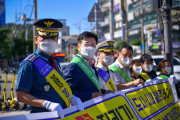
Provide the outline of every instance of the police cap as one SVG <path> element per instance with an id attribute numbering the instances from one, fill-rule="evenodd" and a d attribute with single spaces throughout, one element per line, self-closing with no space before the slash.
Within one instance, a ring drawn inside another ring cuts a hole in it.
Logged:
<path id="1" fill-rule="evenodd" d="M 59 33 L 59 28 L 62 28 L 63 26 L 63 25 L 60 21 L 53 19 L 48 18 L 46 19 L 41 19 L 33 23 L 35 24 L 32 24 L 36 27 L 36 31 L 37 35 L 41 36 L 42 37 L 46 37 L 50 38 L 54 37 L 58 37 Z"/>
<path id="2" fill-rule="evenodd" d="M 115 46 L 116 48 L 117 42 L 114 40 L 106 40 L 100 43 L 96 46 L 99 52 L 115 52 L 116 51 Z"/>

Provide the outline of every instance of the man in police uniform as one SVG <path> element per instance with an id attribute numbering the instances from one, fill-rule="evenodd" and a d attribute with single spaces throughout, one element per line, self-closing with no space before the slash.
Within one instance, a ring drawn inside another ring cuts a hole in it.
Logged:
<path id="1" fill-rule="evenodd" d="M 84 31 L 86 32 L 81 33 L 78 38 L 78 43 L 77 47 L 79 52 L 76 57 L 74 57 L 70 64 L 67 66 L 63 73 L 66 81 L 69 85 L 72 90 L 73 94 L 80 98 L 83 102 L 99 96 L 104 96 L 102 95 L 110 92 L 108 90 L 100 89 L 98 76 L 95 68 L 91 59 L 95 56 L 96 48 L 96 44 L 98 43 L 98 39 L 96 35 L 90 32 Z"/>
<path id="2" fill-rule="evenodd" d="M 34 25 L 36 27 L 36 31 L 37 35 L 34 38 L 38 48 L 37 49 L 34 53 L 21 62 L 18 72 L 17 85 L 16 83 L 17 98 L 19 102 L 22 102 L 28 105 L 28 109 L 31 110 L 31 113 L 39 112 L 54 111 L 59 111 L 57 112 L 60 118 L 64 118 L 63 108 L 65 108 L 65 102 L 64 100 L 54 88 L 54 84 L 50 83 L 48 78 L 44 77 L 41 70 L 36 66 L 40 65 L 40 68 L 48 66 L 44 71 L 47 70 L 53 69 L 57 75 L 63 76 L 62 72 L 60 70 L 59 61 L 52 56 L 56 48 L 58 40 L 59 28 L 63 27 L 62 23 L 54 19 L 42 19 L 35 22 Z M 82 104 L 81 100 L 74 96 L 72 98 L 74 102 L 78 104 L 78 105 Z M 57 78 L 58 82 L 62 83 L 63 79 L 59 80 L 61 78 Z M 40 58 L 41 62 L 34 62 L 38 60 L 39 60 Z M 81 105 L 81 110 L 83 109 Z M 66 84 L 60 85 L 62 85 L 61 87 Z M 44 63 L 44 65 L 40 64 Z"/>
<path id="3" fill-rule="evenodd" d="M 114 80 L 113 82 L 110 76 L 110 71 L 108 67 L 110 65 L 114 62 L 114 54 L 116 50 L 115 51 L 115 46 L 117 45 L 116 41 L 112 40 L 106 40 L 102 42 L 97 45 L 98 52 L 97 54 L 99 59 L 98 60 L 97 68 L 96 69 L 98 73 L 99 78 L 100 88 L 108 90 L 116 91 L 117 90 Z"/>
<path id="4" fill-rule="evenodd" d="M 121 90 L 129 88 L 134 86 L 138 86 L 140 84 L 144 84 L 144 81 L 141 79 L 137 79 L 133 81 L 131 80 L 131 76 L 129 68 L 129 66 L 132 60 L 133 54 L 133 50 L 131 46 L 129 45 L 122 45 L 119 50 L 117 55 L 117 59 L 109 68 L 114 72 L 110 72 L 111 76 L 111 78 L 115 81 L 117 86 L 117 90 Z"/>

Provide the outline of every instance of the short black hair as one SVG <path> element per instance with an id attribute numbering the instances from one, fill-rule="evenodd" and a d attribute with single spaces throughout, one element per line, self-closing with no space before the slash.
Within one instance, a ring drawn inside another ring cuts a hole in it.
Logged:
<path id="1" fill-rule="evenodd" d="M 84 31 L 84 32 L 80 34 L 77 40 L 79 44 L 83 39 L 87 38 L 92 37 L 96 40 L 96 45 L 98 42 L 98 38 L 96 34 L 86 31 Z"/>
<path id="2" fill-rule="evenodd" d="M 147 54 L 143 54 L 140 58 L 141 63 L 144 63 L 145 61 L 149 61 L 153 62 L 153 57 L 152 59 L 151 55 Z"/>
<path id="3" fill-rule="evenodd" d="M 119 52 L 121 52 L 123 48 L 126 48 L 132 51 L 133 54 L 133 49 L 131 45 L 122 45 L 118 51 Z"/>

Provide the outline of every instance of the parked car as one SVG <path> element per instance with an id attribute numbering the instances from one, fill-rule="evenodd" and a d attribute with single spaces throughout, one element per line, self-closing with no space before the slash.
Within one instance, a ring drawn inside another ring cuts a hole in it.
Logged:
<path id="1" fill-rule="evenodd" d="M 174 63 L 173 67 L 174 71 L 174 76 L 175 74 L 176 79 L 180 81 L 180 60 L 179 59 L 174 57 L 173 60 L 173 65 Z M 153 70 L 156 71 L 157 71 L 157 66 L 159 62 L 163 59 L 164 59 L 164 55 L 152 55 L 153 60 L 154 58 L 153 66 Z M 140 59 L 140 55 L 137 56 L 132 59 Z M 156 73 L 159 74 L 159 72 Z"/>
<path id="2" fill-rule="evenodd" d="M 68 64 L 70 63 L 68 62 L 60 62 L 61 71 L 63 72 Z"/>

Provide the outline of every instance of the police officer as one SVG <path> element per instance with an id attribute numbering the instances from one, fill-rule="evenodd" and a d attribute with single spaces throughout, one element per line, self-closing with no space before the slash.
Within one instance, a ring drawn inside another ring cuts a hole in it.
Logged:
<path id="1" fill-rule="evenodd" d="M 66 87 L 68 90 L 69 96 L 71 95 L 71 91 L 66 84 L 67 84 L 61 76 L 63 76 L 62 72 L 60 70 L 59 62 L 56 58 L 55 60 L 53 54 L 56 48 L 58 40 L 59 28 L 60 28 L 64 27 L 62 23 L 54 19 L 42 19 L 35 22 L 34 25 L 36 28 L 36 34 L 37 34 L 34 38 L 38 48 L 35 52 L 22 61 L 19 67 L 18 74 L 16 89 L 17 93 L 17 98 L 19 102 L 22 102 L 28 105 L 28 109 L 31 110 L 31 113 L 39 112 L 54 111 L 58 111 L 58 114 L 61 119 L 64 118 L 64 114 L 63 110 L 66 106 L 68 107 L 69 102 L 68 104 L 67 100 L 70 99 L 75 103 L 73 104 L 77 104 L 79 109 L 83 111 L 83 108 L 82 103 L 80 99 L 74 96 L 71 97 L 73 98 L 68 97 L 67 99 L 62 97 L 63 96 L 60 91 L 61 91 L 61 88 Z M 59 87 L 55 90 L 55 83 Z M 56 82 L 52 81 L 56 80 Z"/>
<path id="2" fill-rule="evenodd" d="M 97 73 L 97 72 L 93 64 L 92 58 L 95 56 L 96 50 L 96 44 L 98 43 L 98 39 L 96 35 L 93 33 L 85 31 L 86 32 L 81 33 L 78 38 L 78 43 L 77 47 L 79 52 L 76 57 L 74 57 L 70 64 L 67 66 L 63 73 L 66 81 L 68 83 L 72 90 L 73 94 L 80 98 L 83 102 L 99 96 L 104 96 L 102 95 L 108 93 L 109 92 L 103 89 L 100 89 L 98 76 Z"/>
<path id="3" fill-rule="evenodd" d="M 102 42 L 97 45 L 98 52 L 97 54 L 99 59 L 98 60 L 97 68 L 96 69 L 98 73 L 99 77 L 100 88 L 108 90 L 116 91 L 117 87 L 116 89 L 115 83 L 116 82 L 112 81 L 111 77 L 109 73 L 111 73 L 108 71 L 110 71 L 108 67 L 110 65 L 114 62 L 114 54 L 116 50 L 115 51 L 115 46 L 117 45 L 116 41 L 112 40 L 106 40 Z"/>
<path id="4" fill-rule="evenodd" d="M 139 77 L 140 78 L 144 80 L 144 81 L 151 80 L 157 77 L 157 75 L 155 71 L 153 71 L 153 58 L 148 54 L 143 54 L 140 58 L 142 68 L 142 72 Z"/>
<path id="5" fill-rule="evenodd" d="M 113 80 L 115 81 L 117 86 L 117 90 L 121 90 L 136 86 L 138 86 L 140 84 L 144 84 L 144 82 L 141 78 L 140 80 L 139 78 L 133 81 L 132 82 L 130 71 L 130 64 L 132 61 L 133 54 L 133 50 L 131 46 L 129 45 L 122 45 L 119 50 L 117 55 L 117 59 L 109 68 L 114 72 L 111 72 L 109 73 L 113 75 L 111 75 Z"/>

